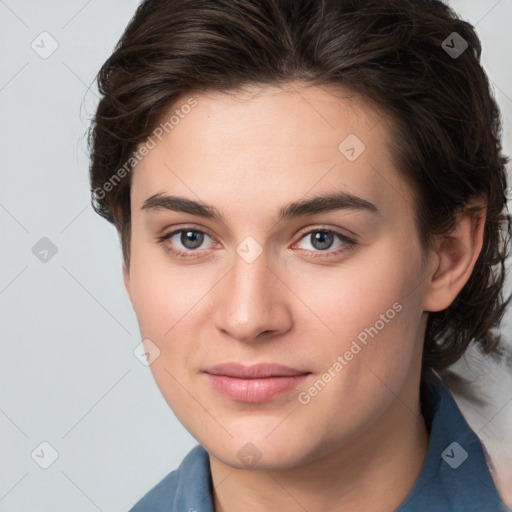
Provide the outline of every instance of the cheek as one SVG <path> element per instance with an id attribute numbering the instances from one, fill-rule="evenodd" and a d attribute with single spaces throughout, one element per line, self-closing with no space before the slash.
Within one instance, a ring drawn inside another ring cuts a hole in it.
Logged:
<path id="1" fill-rule="evenodd" d="M 311 319 L 325 334 L 345 335 L 354 336 L 377 321 L 390 310 L 386 317 L 395 317 L 397 306 L 393 310 L 393 305 L 398 302 L 402 304 L 417 286 L 416 274 L 413 265 L 398 261 L 394 256 L 387 258 L 382 257 L 377 260 L 352 262 L 342 265 L 337 270 L 333 267 L 313 271 L 309 273 L 298 269 L 288 275 L 287 280 L 293 284 L 293 291 L 306 307 L 302 309 Z"/>
<path id="2" fill-rule="evenodd" d="M 161 340 L 171 336 L 175 326 L 183 319 L 188 322 L 200 297 L 208 292 L 208 284 L 205 280 L 201 279 L 202 271 L 191 266 L 178 266 L 170 263 L 167 259 L 163 248 L 156 249 L 149 244 L 144 245 L 134 240 L 131 260 L 130 279 L 130 287 L 133 301 L 133 305 L 139 324 L 142 336 Z"/>
<path id="3" fill-rule="evenodd" d="M 335 269 L 326 269 L 309 274 L 297 271 L 294 276 L 289 276 L 290 282 L 295 283 L 294 291 L 304 302 L 307 308 L 300 306 L 301 331 L 310 333 L 315 339 L 317 356 L 326 368 L 330 367 L 338 357 L 347 353 L 348 372 L 353 375 L 366 373 L 368 368 L 373 368 L 384 376 L 405 371 L 409 366 L 414 353 L 421 316 L 421 296 L 418 284 L 418 260 L 411 249 L 406 256 L 381 249 L 379 256 L 365 257 Z"/>
<path id="4" fill-rule="evenodd" d="M 178 268 L 165 262 L 165 257 L 155 258 L 156 252 L 144 248 L 140 248 L 132 254 L 130 276 L 130 286 L 133 299 L 133 307 L 136 314 L 142 339 L 149 339 L 158 347 L 159 355 L 150 366 L 155 382 L 169 405 L 181 420 L 188 418 L 187 406 L 190 407 L 190 397 L 185 390 L 191 377 L 189 359 L 198 340 L 198 330 L 195 323 L 195 316 L 198 310 L 198 301 L 208 291 L 204 280 L 191 278 L 191 267 Z M 193 424 L 188 426 L 193 429 Z"/>

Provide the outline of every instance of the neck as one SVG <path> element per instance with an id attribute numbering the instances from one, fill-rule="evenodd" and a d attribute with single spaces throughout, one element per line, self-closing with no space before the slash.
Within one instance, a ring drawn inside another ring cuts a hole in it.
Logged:
<path id="1" fill-rule="evenodd" d="M 321 510 L 325 512 L 378 510 L 384 512 L 392 512 L 402 503 L 415 483 L 425 459 L 428 445 L 428 432 L 420 410 L 418 383 L 409 383 L 405 387 L 416 391 L 397 395 L 390 408 L 369 428 L 325 455 L 298 467 L 266 470 L 240 470 L 232 468 L 210 454 L 210 463 L 214 492 L 214 507 L 216 512 L 261 512 L 271 510 L 293 511 L 302 510 Z"/>

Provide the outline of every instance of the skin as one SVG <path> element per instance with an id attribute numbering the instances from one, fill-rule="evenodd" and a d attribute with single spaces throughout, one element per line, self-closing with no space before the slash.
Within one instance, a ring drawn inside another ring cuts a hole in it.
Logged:
<path id="1" fill-rule="evenodd" d="M 317 510 L 392 511 L 404 500 L 417 478 L 426 455 L 428 435 L 419 405 L 420 366 L 427 312 L 447 308 L 468 279 L 481 247 L 484 212 L 461 214 L 453 232 L 436 240 L 435 248 L 424 260 L 413 218 L 413 195 L 395 167 L 389 152 L 389 124 L 367 100 L 326 89 L 293 82 L 282 88 L 248 88 L 244 92 L 196 94 L 197 105 L 134 169 L 131 193 L 132 224 L 130 269 L 123 267 L 124 282 L 138 320 L 142 338 L 151 340 L 161 352 L 150 367 L 161 392 L 179 420 L 209 453 L 216 511 Z M 207 366 L 226 362 L 255 363 L 274 362 L 312 373 L 296 388 L 265 403 L 245 403 L 231 400 L 211 387 L 203 371 Z M 274 217 L 285 204 L 334 191 L 348 192 L 376 205 L 378 213 L 355 208 L 312 214 L 277 222 Z M 402 308 L 306 405 L 298 401 L 299 392 L 306 392 L 351 345 L 358 335 L 382 317 L 397 302 Z M 170 194 L 213 205 L 223 216 L 223 222 L 163 209 L 142 209 L 145 201 L 156 194 Z M 199 249 L 190 249 L 180 242 L 180 234 L 162 243 L 157 238 L 180 228 L 207 233 Z M 312 243 L 310 234 L 332 229 L 357 240 L 353 245 L 335 236 L 331 247 L 323 251 Z M 350 134 L 354 134 L 367 146 L 357 159 L 349 161 L 337 147 Z M 237 246 L 249 235 L 261 246 L 262 253 L 250 264 L 236 253 Z M 236 455 L 249 442 L 260 459 L 250 466 Z M 183 259 L 168 253 L 170 247 L 193 255 Z"/>

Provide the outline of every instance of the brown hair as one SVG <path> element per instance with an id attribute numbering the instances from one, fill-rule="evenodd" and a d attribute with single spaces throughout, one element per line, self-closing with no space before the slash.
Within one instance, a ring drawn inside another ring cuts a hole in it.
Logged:
<path id="1" fill-rule="evenodd" d="M 473 339 L 485 353 L 501 353 L 497 331 L 507 303 L 503 297 L 505 262 L 512 232 L 510 216 L 504 217 L 507 158 L 502 155 L 500 114 L 480 62 L 481 46 L 474 29 L 439 0 L 146 0 L 141 3 L 113 52 L 98 73 L 97 81 L 101 97 L 89 134 L 91 157 L 90 173 L 93 208 L 115 225 L 120 234 L 125 262 L 130 265 L 130 183 L 137 147 L 145 141 L 179 98 L 198 92 L 215 91 L 230 92 L 249 84 L 280 85 L 296 80 L 319 86 L 336 86 L 362 96 L 380 107 L 394 127 L 392 150 L 397 166 L 414 191 L 416 222 L 423 246 L 429 247 L 434 235 L 450 231 L 456 214 L 474 197 L 485 197 L 487 208 L 483 248 L 468 282 L 448 309 L 429 314 L 423 356 L 424 366 L 440 370 L 458 360 Z M 449 47 L 463 49 L 460 55 L 449 54 Z"/>

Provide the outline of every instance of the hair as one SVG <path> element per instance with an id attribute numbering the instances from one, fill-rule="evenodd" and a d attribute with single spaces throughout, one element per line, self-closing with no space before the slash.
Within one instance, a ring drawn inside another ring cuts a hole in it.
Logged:
<path id="1" fill-rule="evenodd" d="M 423 367 L 441 371 L 459 359 L 472 341 L 486 354 L 503 354 L 498 329 L 509 300 L 504 298 L 505 263 L 512 233 L 510 215 L 505 215 L 508 158 L 502 155 L 500 113 L 480 62 L 481 44 L 473 26 L 459 18 L 446 4 L 436 0 L 143 0 L 115 48 L 98 73 L 97 82 L 101 98 L 89 131 L 91 192 L 93 209 L 118 228 L 125 264 L 130 264 L 130 203 L 131 171 L 136 163 L 136 151 L 180 99 L 201 92 L 232 92 L 248 85 L 281 86 L 298 80 L 312 86 L 333 86 L 360 96 L 383 111 L 392 128 L 390 149 L 399 172 L 413 190 L 415 221 L 423 250 L 431 248 L 435 235 L 448 234 L 460 212 L 470 207 L 473 199 L 483 199 L 487 207 L 482 250 L 467 283 L 447 310 L 429 313 L 423 353 Z M 450 55 L 444 46 L 455 31 L 469 46 L 458 56 Z"/>

